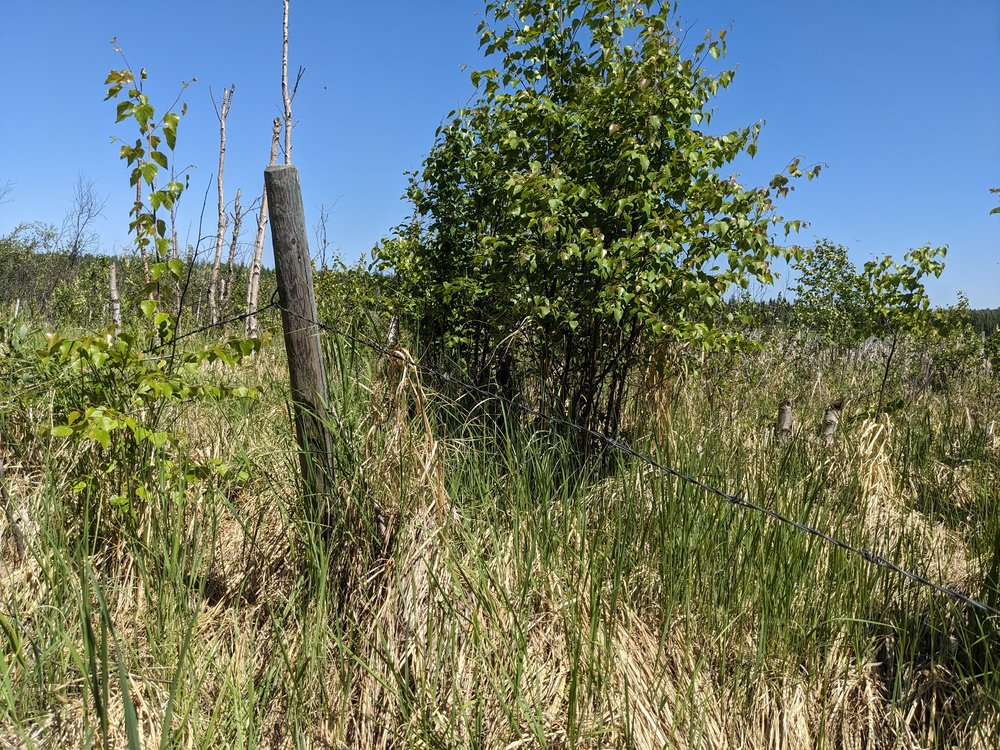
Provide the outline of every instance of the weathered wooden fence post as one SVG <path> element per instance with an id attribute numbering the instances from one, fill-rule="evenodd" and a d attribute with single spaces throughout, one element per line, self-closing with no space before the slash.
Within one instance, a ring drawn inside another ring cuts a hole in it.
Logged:
<path id="1" fill-rule="evenodd" d="M 298 172 L 294 165 L 269 165 L 265 170 L 265 187 L 269 209 L 279 300 L 288 363 L 301 469 L 307 492 L 315 495 L 316 507 L 323 509 L 321 523 L 330 523 L 332 509 L 329 505 L 334 478 L 332 437 L 329 427 L 331 418 L 337 420 L 328 403 L 315 300 L 305 218 Z"/>

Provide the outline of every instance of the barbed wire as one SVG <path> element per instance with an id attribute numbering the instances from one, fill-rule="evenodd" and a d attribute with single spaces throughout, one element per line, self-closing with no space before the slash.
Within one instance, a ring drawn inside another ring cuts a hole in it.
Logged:
<path id="1" fill-rule="evenodd" d="M 369 349 L 383 356 L 397 360 L 417 371 L 485 398 L 498 401 L 524 413 L 583 434 L 644 463 L 687 484 L 694 486 L 731 504 L 763 515 L 823 541 L 832 546 L 859 557 L 867 563 L 886 570 L 988 614 L 1000 617 L 1000 610 L 948 586 L 936 582 L 904 568 L 876 552 L 855 546 L 831 534 L 788 517 L 779 512 L 748 500 L 744 497 L 723 491 L 639 451 L 617 438 L 558 416 L 548 414 L 479 385 L 456 377 L 414 360 L 405 354 L 323 322 L 309 319 L 277 303 L 282 311 L 322 330 Z"/>
<path id="2" fill-rule="evenodd" d="M 277 300 L 273 299 L 270 303 L 253 311 L 249 311 L 235 315 L 215 323 L 207 324 L 188 331 L 181 335 L 173 337 L 169 341 L 161 342 L 146 349 L 144 353 L 149 354 L 167 347 L 173 346 L 183 340 L 214 329 L 225 327 L 232 323 L 244 321 L 250 317 L 260 315 L 268 310 L 279 307 Z"/>

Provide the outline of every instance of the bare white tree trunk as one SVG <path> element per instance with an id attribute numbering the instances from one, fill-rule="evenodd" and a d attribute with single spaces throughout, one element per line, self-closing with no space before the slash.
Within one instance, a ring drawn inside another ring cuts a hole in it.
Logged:
<path id="1" fill-rule="evenodd" d="M 284 107 L 284 130 L 285 164 L 291 163 L 292 98 L 289 92 L 288 83 L 288 30 L 289 0 L 283 0 L 283 35 L 282 58 L 282 96 Z"/>
<path id="2" fill-rule="evenodd" d="M 115 336 L 120 335 L 122 326 L 121 319 L 121 306 L 117 283 L 117 276 L 116 259 L 112 257 L 109 274 L 109 285 L 112 320 L 114 327 Z"/>
<path id="3" fill-rule="evenodd" d="M 399 340 L 399 316 L 394 314 L 390 320 L 386 338 L 386 349 L 393 350 L 398 346 Z"/>
<path id="4" fill-rule="evenodd" d="M 240 231 L 243 216 L 241 210 L 240 203 L 241 191 L 238 187 L 234 201 L 233 224 L 230 247 L 227 262 L 227 271 L 225 281 L 221 291 L 221 305 L 223 315 L 228 314 L 229 305 L 232 292 L 234 269 Z"/>
<path id="5" fill-rule="evenodd" d="M 248 336 L 253 337 L 258 335 L 259 331 L 256 315 L 258 304 L 261 263 L 264 241 L 265 230 L 268 219 L 268 208 L 266 190 L 262 190 L 261 207 L 258 215 L 257 226 L 252 258 L 249 270 L 247 301 L 247 310 L 246 331 Z M 269 161 L 269 165 L 275 165 L 277 158 L 277 154 L 281 129 L 281 118 L 275 118 L 272 125 L 272 134 Z"/>
<path id="6" fill-rule="evenodd" d="M 226 145 L 226 121 L 230 108 L 235 85 L 224 90 L 220 108 L 216 110 L 220 125 L 220 142 L 217 181 L 218 205 L 218 219 L 216 241 L 216 250 L 210 280 L 208 297 L 210 324 L 214 325 L 218 323 L 219 277 L 228 218 L 225 209 L 223 180 Z"/>
<path id="7" fill-rule="evenodd" d="M 283 35 L 282 58 L 282 97 L 284 108 L 284 149 L 285 155 L 284 162 L 289 165 L 292 161 L 292 146 L 291 133 L 293 125 L 292 116 L 292 103 L 295 97 L 300 82 L 304 73 L 304 68 L 299 67 L 294 84 L 290 91 L 288 81 L 288 28 L 289 0 L 283 0 Z"/>

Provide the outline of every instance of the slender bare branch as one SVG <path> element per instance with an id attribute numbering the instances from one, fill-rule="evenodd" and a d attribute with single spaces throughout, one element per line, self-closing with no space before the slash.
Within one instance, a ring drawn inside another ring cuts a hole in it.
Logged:
<path id="1" fill-rule="evenodd" d="M 225 242 L 225 236 L 228 219 L 225 209 L 224 190 L 224 170 L 226 147 L 226 120 L 229 113 L 236 84 L 224 90 L 220 107 L 215 108 L 220 126 L 220 140 L 218 170 L 217 175 L 218 217 L 216 240 L 216 250 L 210 280 L 208 297 L 210 322 L 213 326 L 218 322 L 219 282 L 219 275 L 222 259 L 222 253 Z M 213 106 L 215 101 L 213 96 Z"/>
<path id="2" fill-rule="evenodd" d="M 14 186 L 14 182 L 8 179 L 7 181 L 0 185 L 0 205 L 3 205 L 13 200 L 10 196 L 13 191 Z"/>
<path id="3" fill-rule="evenodd" d="M 256 314 L 258 307 L 259 287 L 265 230 L 268 219 L 268 207 L 266 190 L 262 190 L 261 205 L 257 220 L 257 228 L 248 280 L 246 332 L 248 336 L 256 336 L 259 332 Z M 269 165 L 276 165 L 281 128 L 281 118 L 274 118 L 272 125 L 271 143 L 269 161 Z"/>
<path id="4" fill-rule="evenodd" d="M 241 190 L 237 189 L 234 201 L 233 216 L 233 222 L 225 283 L 222 289 L 221 300 L 222 316 L 226 315 L 232 294 L 234 270 L 239 237 L 243 215 L 240 204 Z"/>

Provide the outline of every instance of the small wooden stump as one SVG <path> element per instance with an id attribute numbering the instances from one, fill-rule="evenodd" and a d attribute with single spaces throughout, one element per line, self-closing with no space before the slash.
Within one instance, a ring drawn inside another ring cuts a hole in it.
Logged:
<path id="1" fill-rule="evenodd" d="M 839 423 L 840 415 L 843 405 L 842 399 L 838 399 L 829 406 L 825 412 L 822 425 L 822 434 L 824 442 L 827 446 L 832 446 L 835 441 L 836 433 Z"/>
<path id="2" fill-rule="evenodd" d="M 785 398 L 779 406 L 777 418 L 775 426 L 776 435 L 783 443 L 787 443 L 792 439 L 793 431 L 793 420 L 792 403 L 791 399 Z"/>

